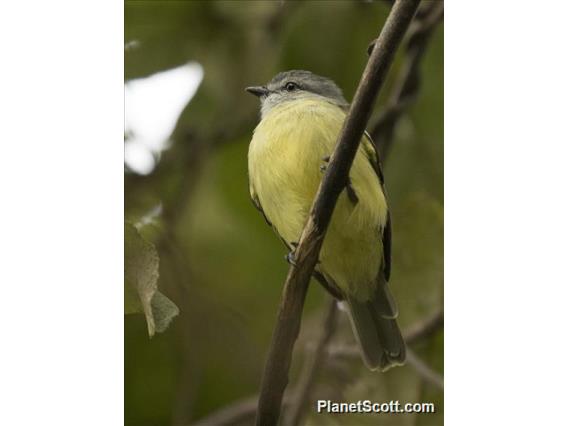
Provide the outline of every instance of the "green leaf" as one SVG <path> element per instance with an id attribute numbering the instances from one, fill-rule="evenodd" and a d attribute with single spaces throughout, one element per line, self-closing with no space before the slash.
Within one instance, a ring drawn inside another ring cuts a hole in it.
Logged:
<path id="1" fill-rule="evenodd" d="M 159 263 L 159 257 L 155 246 L 141 236 L 136 227 L 129 223 L 125 222 L 125 239 L 124 302 L 125 314 L 144 313 L 147 323 L 150 338 L 157 332 L 163 332 L 168 326 L 173 318 L 179 314 L 179 308 L 169 299 L 158 291 Z"/>

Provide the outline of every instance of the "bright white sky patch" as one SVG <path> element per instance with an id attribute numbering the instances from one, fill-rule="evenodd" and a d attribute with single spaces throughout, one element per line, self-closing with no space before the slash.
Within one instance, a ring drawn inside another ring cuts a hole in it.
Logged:
<path id="1" fill-rule="evenodd" d="M 181 113 L 196 92 L 203 78 L 203 67 L 194 61 L 185 65 L 165 71 L 157 73 L 145 78 L 130 80 L 125 84 L 125 134 L 130 135 L 125 145 L 125 161 L 128 167 L 139 174 L 148 174 L 154 169 L 157 155 L 166 147 Z"/>

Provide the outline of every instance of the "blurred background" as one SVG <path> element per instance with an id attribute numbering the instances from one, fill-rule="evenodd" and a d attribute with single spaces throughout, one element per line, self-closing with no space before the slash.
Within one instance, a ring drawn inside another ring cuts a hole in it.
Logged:
<path id="1" fill-rule="evenodd" d="M 243 90 L 247 86 L 265 83 L 280 70 L 306 69 L 333 79 L 351 100 L 367 60 L 367 46 L 378 34 L 390 10 L 391 1 L 125 1 L 125 221 L 135 224 L 143 238 L 154 246 L 159 257 L 159 288 L 180 310 L 167 330 L 150 338 L 143 315 L 125 315 L 125 423 L 132 426 L 214 424 L 211 416 L 227 408 L 244 407 L 257 393 L 288 265 L 284 259 L 286 250 L 249 200 L 247 173 L 247 147 L 258 120 L 258 100 Z M 443 304 L 443 22 L 437 22 L 414 60 L 412 43 L 402 45 L 378 101 L 368 130 L 390 110 L 389 147 L 383 162 L 393 224 L 393 266 L 390 284 L 399 305 L 402 330 L 424 330 L 410 345 L 415 361 L 384 373 L 371 373 L 350 350 L 355 343 L 345 314 L 340 311 L 327 355 L 316 377 L 311 399 L 434 402 L 435 414 L 373 415 L 322 415 L 309 408 L 304 419 L 307 425 L 443 425 L 443 329 L 440 317 Z M 289 390 L 294 390 L 321 331 L 330 296 L 314 281 L 310 285 L 300 336 L 295 349 Z M 397 109 L 392 106 L 411 60 L 418 62 L 420 79 L 409 79 L 412 96 Z M 230 424 L 252 424 L 252 418 L 243 416 Z M 427 1 L 420 11 L 435 7 Z"/>

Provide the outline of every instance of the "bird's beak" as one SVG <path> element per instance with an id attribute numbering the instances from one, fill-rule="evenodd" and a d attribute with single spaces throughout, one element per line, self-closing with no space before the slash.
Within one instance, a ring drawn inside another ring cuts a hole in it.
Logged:
<path id="1" fill-rule="evenodd" d="M 250 86 L 252 87 L 247 87 L 245 90 L 250 93 L 258 97 L 266 96 L 269 92 L 269 91 L 266 87 L 262 86 Z"/>

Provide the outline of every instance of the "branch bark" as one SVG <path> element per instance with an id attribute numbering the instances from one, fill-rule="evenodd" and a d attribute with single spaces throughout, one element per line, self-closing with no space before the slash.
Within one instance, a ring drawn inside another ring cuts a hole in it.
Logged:
<path id="1" fill-rule="evenodd" d="M 315 347 L 305 364 L 300 375 L 300 380 L 294 393 L 293 399 L 290 405 L 289 412 L 285 422 L 285 426 L 294 426 L 299 425 L 305 414 L 305 412 L 310 403 L 310 395 L 314 387 L 315 382 L 319 373 L 324 366 L 327 355 L 327 346 L 331 339 L 336 328 L 338 309 L 336 299 L 331 299 L 324 322 L 322 333 L 319 338 Z"/>
<path id="2" fill-rule="evenodd" d="M 233 426 L 245 424 L 249 424 L 250 425 L 254 417 L 258 403 L 258 395 L 255 395 L 239 400 L 218 410 L 211 414 L 195 422 L 191 423 L 191 426 Z M 290 404 L 290 398 L 285 397 L 283 401 L 283 406 L 286 407 Z"/>
<path id="3" fill-rule="evenodd" d="M 295 253 L 296 265 L 290 267 L 284 286 L 282 298 L 262 380 L 256 422 L 256 426 L 276 426 L 279 418 L 282 400 L 287 383 L 293 348 L 299 332 L 303 307 L 309 282 L 315 267 L 327 228 L 329 224 L 338 196 L 346 186 L 348 174 L 370 115 L 379 90 L 382 86 L 397 49 L 418 7 L 420 0 L 399 0 L 394 5 L 377 40 L 361 79 L 325 175 L 316 195 L 315 200 Z"/>
<path id="4" fill-rule="evenodd" d="M 383 163 L 389 155 L 392 144 L 394 130 L 398 120 L 416 99 L 420 85 L 420 67 L 422 59 L 432 35 L 437 25 L 443 18 L 444 5 L 443 1 L 438 1 L 426 4 L 418 10 L 416 19 L 410 28 L 405 56 L 406 60 L 402 66 L 402 70 L 385 108 L 375 122 L 370 133 L 379 151 Z M 373 43 L 369 48 L 373 49 Z"/>

